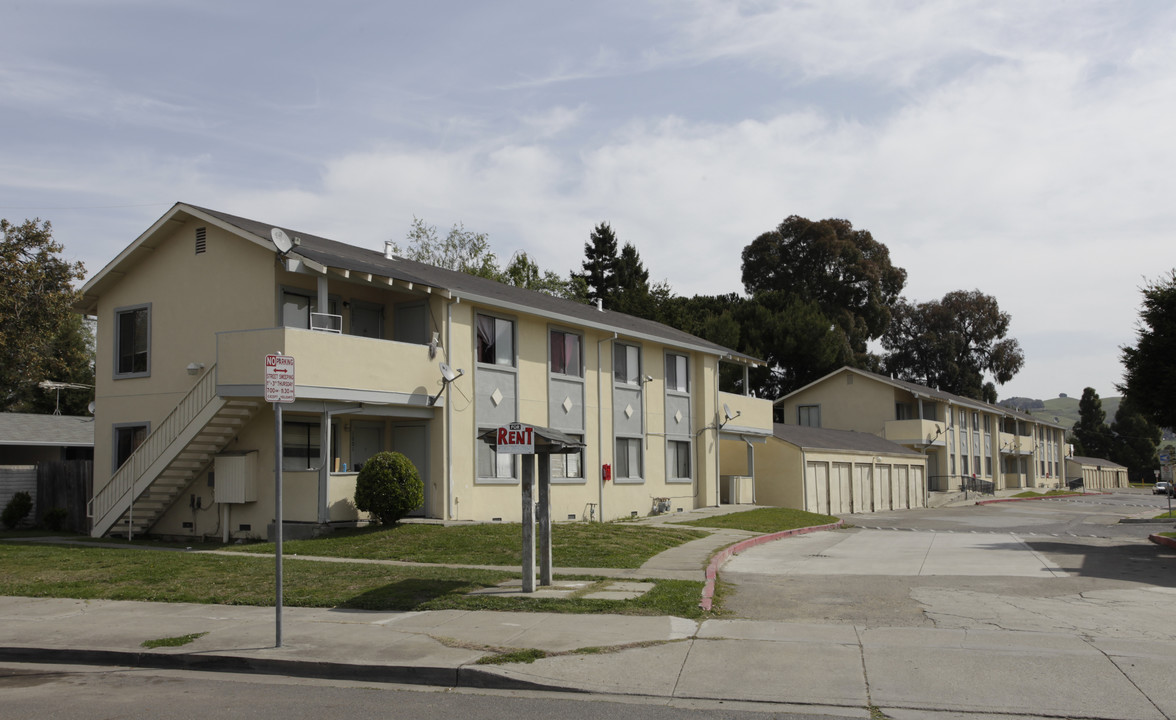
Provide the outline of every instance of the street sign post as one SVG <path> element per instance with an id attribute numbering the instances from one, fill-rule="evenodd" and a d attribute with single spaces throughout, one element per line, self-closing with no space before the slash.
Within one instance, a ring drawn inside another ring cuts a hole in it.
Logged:
<path id="1" fill-rule="evenodd" d="M 295 361 L 293 357 L 279 354 L 265 355 L 264 393 L 266 402 L 273 402 L 275 421 L 275 563 L 276 585 L 275 622 L 276 647 L 282 647 L 283 569 L 282 553 L 283 549 L 283 517 L 282 476 L 283 454 L 282 421 L 282 404 L 295 402 Z"/>

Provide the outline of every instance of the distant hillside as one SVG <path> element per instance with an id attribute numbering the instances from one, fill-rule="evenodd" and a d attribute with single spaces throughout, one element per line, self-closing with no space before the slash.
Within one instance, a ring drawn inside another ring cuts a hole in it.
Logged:
<path id="1" fill-rule="evenodd" d="M 1078 421 L 1080 397 L 1058 397 L 1040 401 L 1030 401 L 1029 412 L 1034 416 L 1050 422 L 1054 422 L 1069 428 Z M 1112 423 L 1122 398 L 1117 397 L 1101 397 L 1102 407 L 1106 415 L 1106 421 L 1108 425 Z M 1042 406 L 1034 406 L 1039 402 Z M 1017 398 L 1018 402 L 1024 398 Z"/>

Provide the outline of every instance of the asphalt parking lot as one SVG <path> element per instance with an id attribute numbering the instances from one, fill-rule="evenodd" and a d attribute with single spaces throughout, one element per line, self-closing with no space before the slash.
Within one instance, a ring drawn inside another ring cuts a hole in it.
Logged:
<path id="1" fill-rule="evenodd" d="M 1149 533 L 1172 529 L 1176 523 L 1119 523 L 1122 518 L 1153 516 L 1167 509 L 1167 499 L 1135 491 L 1058 500 L 1015 502 L 857 515 L 844 518 L 852 528 L 797 537 L 753 548 L 727 562 L 720 575 L 728 593 L 723 604 L 739 617 L 796 622 L 841 623 L 867 627 L 909 627 L 1022 630 L 1150 639 L 1176 639 L 1170 618 L 1176 598 L 1176 552 L 1147 542 Z"/>

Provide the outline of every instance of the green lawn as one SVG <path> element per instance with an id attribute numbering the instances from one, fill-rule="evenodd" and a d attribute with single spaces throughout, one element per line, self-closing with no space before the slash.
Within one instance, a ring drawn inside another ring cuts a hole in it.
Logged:
<path id="1" fill-rule="evenodd" d="M 272 557 L 209 555 L 179 551 L 154 551 L 0 542 L 0 595 L 273 606 L 274 600 L 274 563 Z M 285 558 L 283 603 L 293 607 L 330 607 L 394 611 L 455 609 L 482 609 L 528 611 L 668 615 L 699 618 L 703 612 L 697 607 L 703 582 L 656 581 L 656 587 L 640 599 L 626 601 L 467 597 L 467 592 L 519 576 L 515 573 L 477 569 L 318 562 Z"/>
<path id="2" fill-rule="evenodd" d="M 837 522 L 839 518 L 832 516 L 813 513 L 787 508 L 767 507 L 703 519 L 683 522 L 674 524 L 703 527 L 737 529 L 760 533 L 770 533 L 807 527 L 831 524 Z"/>
<path id="3" fill-rule="evenodd" d="M 406 524 L 389 528 L 379 527 L 339 531 L 323 538 L 283 542 L 283 549 L 286 554 L 348 558 L 396 560 L 409 562 L 481 565 L 521 566 L 522 534 L 521 524 L 504 523 L 453 526 Z M 636 568 L 658 553 L 707 534 L 703 531 L 612 523 L 569 523 L 552 525 L 553 562 L 556 567 Z M 240 546 L 226 546 L 226 550 L 273 554 L 273 544 L 265 543 Z"/>
<path id="4" fill-rule="evenodd" d="M 1053 496 L 1078 494 L 1082 492 L 1066 489 L 1052 489 L 1044 493 L 1028 490 L 1014 495 L 1015 498 L 1027 498 Z"/>

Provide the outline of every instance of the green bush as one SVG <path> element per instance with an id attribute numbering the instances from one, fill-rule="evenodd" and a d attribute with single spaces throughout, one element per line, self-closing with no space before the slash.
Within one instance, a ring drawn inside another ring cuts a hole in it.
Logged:
<path id="1" fill-rule="evenodd" d="M 28 492 L 21 491 L 14 494 L 0 515 L 0 522 L 8 529 L 13 529 L 19 524 L 31 513 L 33 506 L 32 498 Z"/>
<path id="2" fill-rule="evenodd" d="M 424 486 L 416 468 L 408 458 L 401 453 L 383 452 L 369 458 L 363 465 L 356 479 L 355 504 L 358 509 L 370 513 L 383 525 L 393 525 L 408 513 L 422 505 L 424 501 Z"/>
<path id="3" fill-rule="evenodd" d="M 44 513 L 41 519 L 42 524 L 48 529 L 54 532 L 61 531 L 67 522 L 69 513 L 65 508 L 59 507 L 54 507 Z"/>

